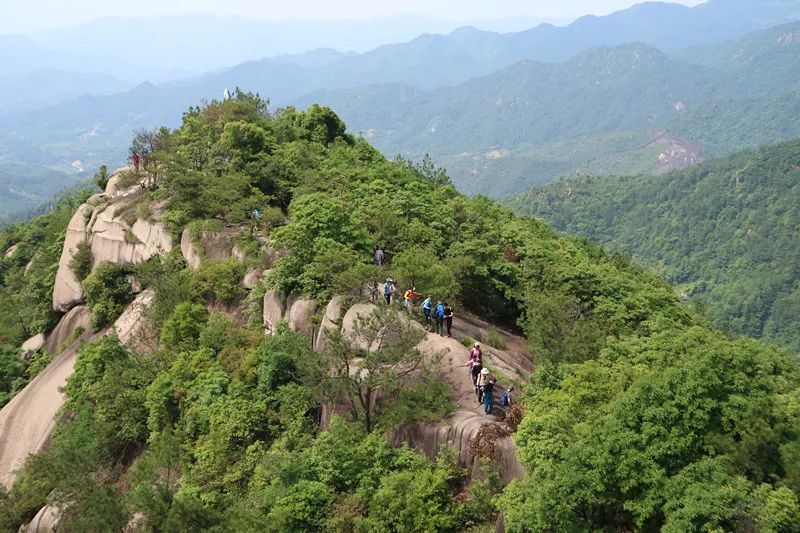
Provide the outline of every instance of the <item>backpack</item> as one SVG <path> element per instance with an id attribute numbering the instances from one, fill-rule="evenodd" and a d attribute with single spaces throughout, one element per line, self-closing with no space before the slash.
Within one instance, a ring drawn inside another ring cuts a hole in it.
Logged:
<path id="1" fill-rule="evenodd" d="M 500 404 L 503 406 L 508 406 L 509 404 L 508 392 L 506 392 L 501 396 L 500 400 Z"/>

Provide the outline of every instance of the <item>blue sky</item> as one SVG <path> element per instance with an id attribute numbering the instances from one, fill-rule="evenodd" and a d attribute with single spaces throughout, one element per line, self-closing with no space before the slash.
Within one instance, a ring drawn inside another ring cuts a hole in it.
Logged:
<path id="1" fill-rule="evenodd" d="M 7 0 L 0 0 L 0 33 L 18 33 L 36 29 L 67 26 L 108 16 L 148 16 L 164 14 L 203 13 L 242 15 L 273 19 L 295 18 L 308 19 L 360 19 L 411 14 L 429 16 L 450 20 L 502 19 L 521 16 L 549 20 L 568 20 L 587 13 L 604 14 L 633 5 L 637 0 L 381 0 L 296 0 L 291 2 L 270 0 Z M 687 5 L 697 5 L 704 0 L 676 0 Z"/>

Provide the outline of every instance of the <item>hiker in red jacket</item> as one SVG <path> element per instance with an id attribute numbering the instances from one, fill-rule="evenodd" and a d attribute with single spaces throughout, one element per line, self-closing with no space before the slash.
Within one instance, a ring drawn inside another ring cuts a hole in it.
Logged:
<path id="1" fill-rule="evenodd" d="M 473 385 L 477 384 L 478 377 L 483 367 L 482 364 L 482 353 L 479 342 L 475 342 L 473 348 L 469 352 L 469 357 L 466 366 L 469 367 Z"/>

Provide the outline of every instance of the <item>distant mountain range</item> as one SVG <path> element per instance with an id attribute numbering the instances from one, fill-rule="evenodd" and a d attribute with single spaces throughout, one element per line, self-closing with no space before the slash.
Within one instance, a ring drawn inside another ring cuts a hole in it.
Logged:
<path id="1" fill-rule="evenodd" d="M 429 152 L 448 167 L 463 191 L 502 195 L 576 171 L 651 172 L 660 154 L 664 128 L 674 132 L 669 138 L 682 147 L 698 143 L 701 152 L 726 153 L 728 140 L 705 132 L 708 127 L 730 136 L 729 125 L 745 118 L 745 110 L 775 111 L 775 105 L 795 105 L 792 74 L 794 42 L 777 43 L 774 35 L 795 31 L 795 26 L 769 30 L 741 41 L 718 42 L 800 17 L 800 2 L 780 0 L 713 0 L 692 8 L 674 4 L 646 3 L 603 17 L 584 17 L 563 28 L 545 24 L 525 31 L 505 34 L 463 28 L 446 35 L 423 35 L 405 43 L 382 46 L 362 54 L 325 49 L 252 61 L 197 77 L 158 85 L 147 83 L 118 94 L 84 96 L 42 109 L 0 114 L 0 162 L 14 162 L 19 168 L 47 166 L 68 172 L 95 168 L 100 162 L 121 163 L 134 128 L 179 124 L 177 111 L 204 99 L 221 97 L 224 89 L 238 87 L 270 97 L 274 107 L 288 104 L 305 105 L 316 100 L 333 106 L 354 130 L 365 135 L 388 155 L 399 153 L 415 158 Z M 734 139 L 735 147 L 790 137 L 797 125 L 778 113 L 754 139 Z M 759 58 L 749 60 L 730 51 L 743 46 Z M 724 113 L 708 113 L 716 105 L 725 105 Z M 773 53 L 768 64 L 759 59 Z"/>
<path id="2" fill-rule="evenodd" d="M 671 56 L 643 44 L 591 49 L 560 65 L 523 61 L 495 73 L 451 87 L 427 91 L 405 84 L 374 85 L 362 88 L 312 93 L 296 100 L 301 107 L 315 101 L 330 105 L 353 127 L 386 153 L 419 157 L 428 151 L 450 170 L 461 190 L 497 195 L 510 194 L 566 174 L 655 172 L 661 156 L 671 157 L 659 143 L 651 144 L 660 130 L 670 130 L 676 143 L 698 145 L 697 157 L 726 154 L 736 150 L 800 136 L 800 113 L 791 111 L 800 108 L 800 28 L 800 23 L 792 23 L 756 33 L 732 42 L 693 48 L 694 53 Z"/>
<path id="3" fill-rule="evenodd" d="M 739 153 L 693 168 L 656 177 L 651 175 L 566 178 L 507 199 L 507 203 L 521 213 L 542 217 L 558 229 L 583 236 L 612 250 L 625 252 L 661 272 L 673 283 L 677 284 L 689 299 L 704 305 L 715 326 L 733 333 L 761 338 L 800 352 L 800 248 L 796 243 L 800 225 L 800 141 L 792 141 L 757 150 Z"/>

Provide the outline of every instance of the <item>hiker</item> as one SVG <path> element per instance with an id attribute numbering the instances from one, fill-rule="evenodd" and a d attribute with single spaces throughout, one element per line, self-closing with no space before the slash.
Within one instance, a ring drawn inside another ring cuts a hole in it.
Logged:
<path id="1" fill-rule="evenodd" d="M 375 247 L 373 250 L 373 264 L 379 267 L 383 266 L 384 257 L 385 257 L 383 250 L 379 247 Z"/>
<path id="2" fill-rule="evenodd" d="M 406 290 L 403 297 L 404 299 L 404 305 L 407 310 L 411 312 L 413 308 L 413 301 L 416 297 L 423 296 L 420 294 L 415 292 L 415 286 L 410 289 Z"/>
<path id="3" fill-rule="evenodd" d="M 429 295 L 423 302 L 421 307 L 425 318 L 426 324 L 429 331 L 431 328 L 431 318 L 433 305 L 432 302 L 432 295 Z"/>
<path id="4" fill-rule="evenodd" d="M 509 407 L 513 405 L 513 393 L 514 387 L 512 386 L 507 389 L 503 394 L 500 399 L 500 404 L 505 407 Z"/>
<path id="5" fill-rule="evenodd" d="M 377 300 L 378 294 L 378 282 L 376 279 L 372 284 L 370 290 L 370 300 L 374 302 L 375 301 Z"/>
<path id="6" fill-rule="evenodd" d="M 444 319 L 446 327 L 447 337 L 452 337 L 451 332 L 452 325 L 453 319 L 453 310 L 446 301 L 444 304 Z"/>
<path id="7" fill-rule="evenodd" d="M 387 278 L 387 279 L 384 285 L 384 295 L 387 305 L 391 305 L 391 297 L 395 287 L 393 283 L 391 278 Z"/>
<path id="8" fill-rule="evenodd" d="M 134 153 L 132 156 L 132 160 L 134 167 L 135 171 L 139 171 L 140 162 L 141 158 L 140 158 L 139 154 Z"/>
<path id="9" fill-rule="evenodd" d="M 478 376 L 476 384 L 476 392 L 478 399 L 479 404 L 484 404 L 484 399 L 485 385 L 490 381 L 489 370 L 486 368 L 482 368 Z"/>
<path id="10" fill-rule="evenodd" d="M 436 331 L 440 336 L 444 336 L 444 324 L 445 308 L 443 303 L 440 301 L 436 304 L 435 313 Z"/>
<path id="11" fill-rule="evenodd" d="M 483 368 L 482 365 L 482 354 L 479 342 L 475 342 L 473 348 L 469 352 L 469 357 L 466 365 L 469 369 L 472 381 L 474 386 L 477 386 L 477 382 L 479 375 Z"/>
<path id="12" fill-rule="evenodd" d="M 493 408 L 494 399 L 493 395 L 493 391 L 496 381 L 493 377 L 484 384 L 483 389 L 483 396 L 484 412 L 487 414 L 492 414 Z"/>
<path id="13" fill-rule="evenodd" d="M 395 302 L 399 302 L 400 296 L 400 290 L 398 284 L 396 280 L 392 280 L 392 298 Z"/>

